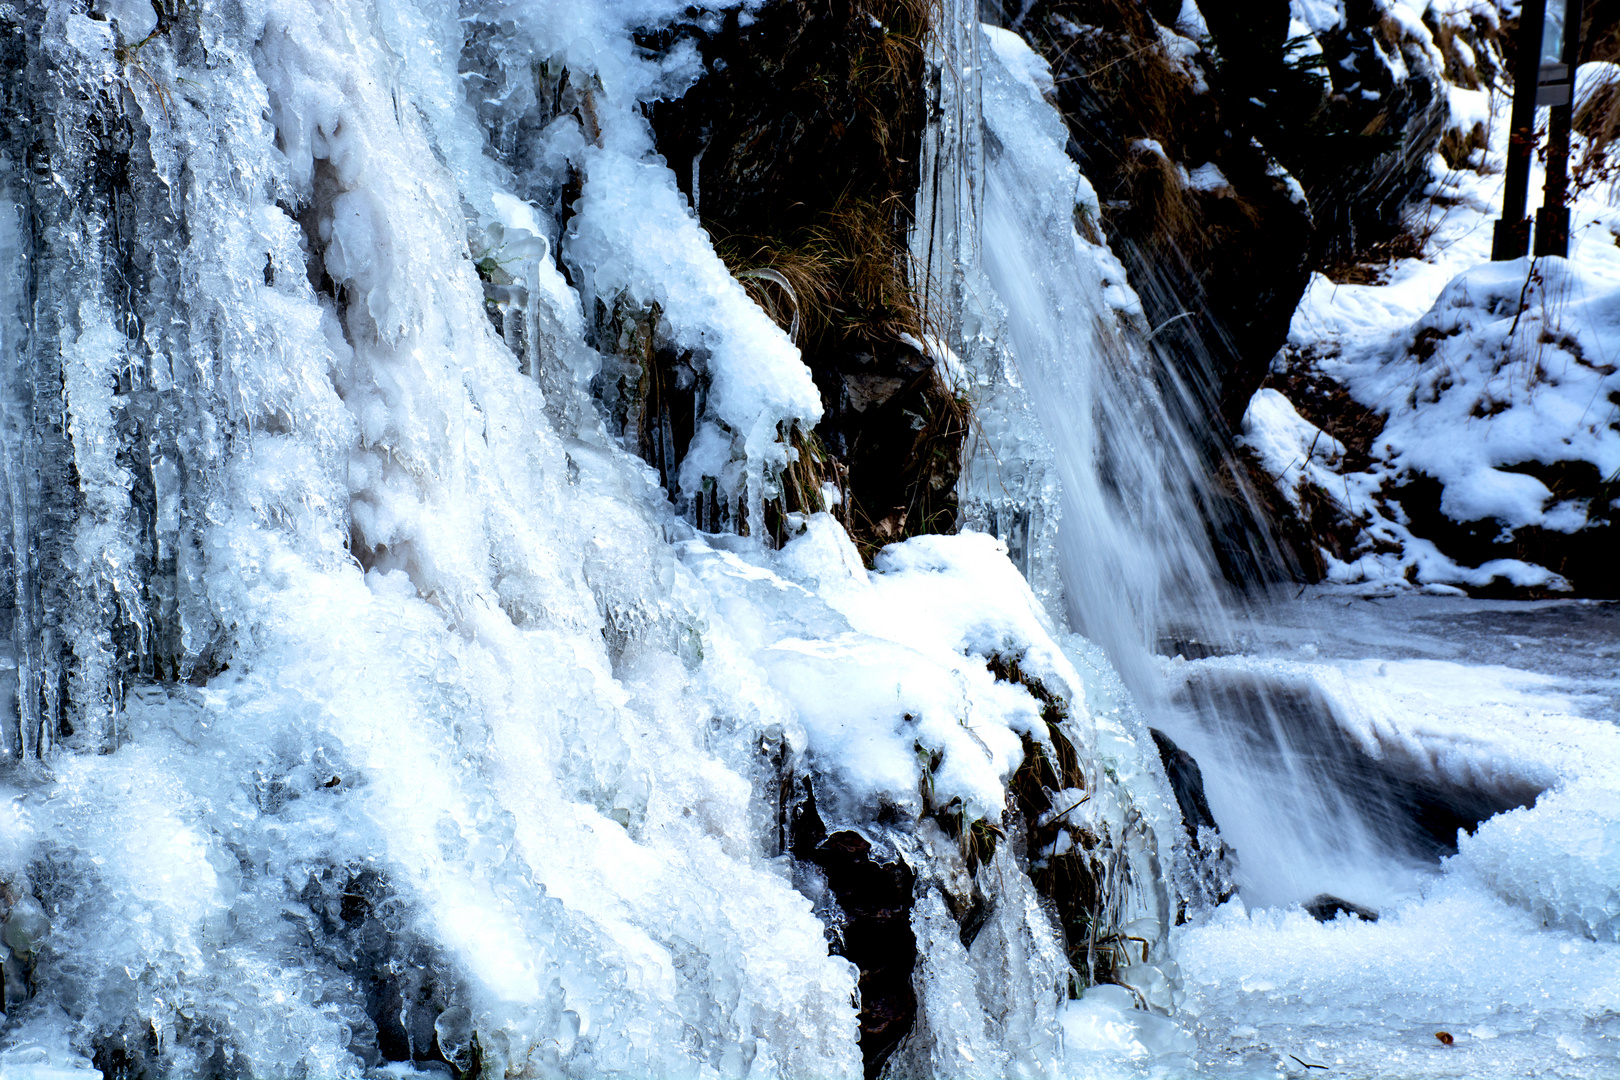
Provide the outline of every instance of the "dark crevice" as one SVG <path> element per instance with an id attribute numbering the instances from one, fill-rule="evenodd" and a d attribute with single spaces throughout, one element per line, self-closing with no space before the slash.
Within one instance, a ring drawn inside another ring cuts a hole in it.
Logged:
<path id="1" fill-rule="evenodd" d="M 910 915 L 915 898 L 916 874 L 897 853 L 885 861 L 865 836 L 851 830 L 828 832 L 817 809 L 814 789 L 807 776 L 800 781 L 802 796 L 792 811 L 789 846 L 794 857 L 819 869 L 836 901 L 835 925 L 831 927 L 833 952 L 850 960 L 859 970 L 859 1040 L 867 1079 L 873 1080 L 915 1023 L 917 1002 L 912 980 L 917 950 Z"/>

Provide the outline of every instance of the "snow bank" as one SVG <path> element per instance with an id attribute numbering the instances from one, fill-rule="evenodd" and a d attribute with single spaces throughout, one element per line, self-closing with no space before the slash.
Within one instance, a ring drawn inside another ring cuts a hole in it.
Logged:
<path id="1" fill-rule="evenodd" d="M 805 520 L 805 531 L 776 554 L 725 551 L 699 539 L 685 543 L 681 558 L 719 598 L 720 610 L 742 646 L 792 705 L 816 773 L 838 781 L 827 788 L 843 821 L 871 821 L 882 803 L 916 816 L 957 805 L 969 820 L 999 820 L 1006 803 L 1005 782 L 1023 758 L 1022 736 L 1050 748 L 1040 703 L 1022 686 L 996 680 L 986 662 L 1017 659 L 1025 672 L 1075 704 L 1074 722 L 1087 727 L 1078 675 L 1052 638 L 1046 618 L 1000 542 L 981 534 L 919 537 L 884 550 L 874 571 L 865 571 L 847 535 L 830 515 L 820 513 Z"/>
<path id="2" fill-rule="evenodd" d="M 1606 524 L 1614 510 L 1594 483 L 1557 495 L 1549 485 L 1550 469 L 1584 464 L 1600 479 L 1620 471 L 1620 416 L 1614 403 L 1620 377 L 1620 287 L 1603 276 L 1585 274 L 1563 259 L 1483 264 L 1455 277 L 1418 321 L 1377 346 L 1316 360 L 1317 369 L 1343 383 L 1358 402 L 1383 418 L 1383 428 L 1369 447 L 1374 461 L 1364 472 L 1342 468 L 1342 445 L 1316 432 L 1275 389 L 1258 391 L 1244 418 L 1244 440 L 1296 508 L 1302 483 L 1317 490 L 1374 550 L 1349 561 L 1329 557 L 1329 580 L 1344 582 L 1388 580 L 1483 586 L 1500 577 L 1520 586 L 1567 588 L 1558 574 L 1513 558 L 1484 559 L 1472 567 L 1444 554 L 1413 525 L 1405 485 L 1416 477 L 1433 478 L 1440 486 L 1438 510 L 1455 523 L 1490 523 L 1500 545 L 1511 545 L 1517 531 L 1526 527 L 1568 535 Z M 1341 319 L 1360 320 L 1353 295 L 1335 307 Z M 1382 304 L 1366 317 L 1369 323 L 1393 313 Z"/>
<path id="3" fill-rule="evenodd" d="M 1388 414 L 1375 448 L 1392 473 L 1420 473 L 1437 478 L 1444 488 L 1440 509 L 1459 523 L 1494 518 L 1510 531 L 1530 525 L 1570 533 L 1608 515 L 1609 507 L 1559 502 L 1544 482 L 1511 468 L 1533 463 L 1588 462 L 1605 478 L 1620 470 L 1620 432 L 1612 399 L 1620 386 L 1620 289 L 1582 274 L 1562 259 L 1487 264 L 1458 275 L 1386 360 L 1337 369 L 1358 401 Z"/>
<path id="4" fill-rule="evenodd" d="M 1383 426 L 1367 447 L 1372 464 L 1356 471 L 1301 446 L 1321 439 L 1272 386 L 1257 393 L 1245 419 L 1245 439 L 1285 496 L 1298 508 L 1303 484 L 1357 539 L 1348 551 L 1325 550 L 1329 581 L 1367 587 L 1485 587 L 1497 582 L 1554 592 L 1570 586 L 1562 575 L 1519 554 L 1530 538 L 1531 558 L 1554 559 L 1560 546 L 1609 525 L 1615 509 L 1604 485 L 1620 470 L 1620 256 L 1611 239 L 1618 220 L 1596 191 L 1581 194 L 1574 209 L 1570 257 L 1488 263 L 1490 220 L 1498 215 L 1499 179 L 1467 171 L 1442 171 L 1428 193 L 1448 208 L 1413 206 L 1414 219 L 1427 216 L 1430 239 L 1425 258 L 1392 261 L 1375 284 L 1336 284 L 1316 275 L 1296 311 L 1279 370 L 1340 385 Z M 1485 162 L 1501 162 L 1507 99 L 1497 94 L 1493 140 Z M 1472 532 L 1478 537 L 1461 549 L 1457 537 Z M 1451 525 L 1436 529 L 1433 513 Z"/>
<path id="5" fill-rule="evenodd" d="M 1312 486 L 1326 490 L 1337 475 L 1331 467 L 1343 459 L 1344 445 L 1301 417 L 1290 402 L 1280 393 L 1268 388 L 1256 392 L 1243 417 L 1241 443 L 1256 454 L 1262 466 L 1273 478 L 1278 490 L 1298 512 L 1302 507 L 1301 486 Z"/>

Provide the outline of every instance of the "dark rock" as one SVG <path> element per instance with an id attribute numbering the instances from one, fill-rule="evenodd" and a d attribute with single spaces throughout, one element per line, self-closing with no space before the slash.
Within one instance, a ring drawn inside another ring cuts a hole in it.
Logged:
<path id="1" fill-rule="evenodd" d="M 1376 922 L 1379 916 L 1377 911 L 1350 902 L 1331 894 L 1323 893 L 1302 904 L 1304 910 L 1320 922 L 1330 922 L 1341 914 L 1350 915 L 1367 922 Z"/>
<path id="2" fill-rule="evenodd" d="M 1446 555 L 1464 566 L 1479 566 L 1496 559 L 1516 559 L 1541 566 L 1566 578 L 1574 595 L 1607 599 L 1620 598 L 1620 570 L 1616 569 L 1614 554 L 1620 547 L 1620 514 L 1598 508 L 1613 507 L 1620 498 L 1620 479 L 1603 476 L 1597 467 L 1586 461 L 1530 462 L 1501 466 L 1502 471 L 1524 473 L 1544 482 L 1552 494 L 1550 502 L 1568 501 L 1585 502 L 1591 509 L 1589 522 L 1571 534 L 1529 525 L 1511 529 L 1493 517 L 1469 522 L 1456 522 L 1441 509 L 1443 485 L 1426 474 L 1415 474 L 1391 492 L 1391 501 L 1398 503 L 1413 533 L 1435 543 Z M 1471 595 L 1489 598 L 1521 599 L 1571 595 L 1565 592 L 1521 588 L 1500 577 L 1487 586 L 1468 588 Z"/>
<path id="3" fill-rule="evenodd" d="M 792 281 L 803 326 L 798 341 L 825 405 L 816 434 L 845 490 L 845 523 L 864 552 L 909 535 L 953 529 L 961 443 L 968 430 L 966 406 L 945 388 L 931 361 L 900 339 L 923 333 L 907 253 L 924 118 L 923 43 L 931 8 L 920 0 L 866 0 L 860 3 L 780 0 L 751 11 L 745 20 L 735 10 L 717 25 L 680 25 L 642 40 L 652 51 L 671 48 L 683 37 L 695 42 L 705 62 L 706 75 L 678 99 L 658 103 L 649 111 L 658 147 L 689 196 L 696 185 L 699 216 L 733 271 L 772 270 Z"/>
<path id="4" fill-rule="evenodd" d="M 1201 770 L 1195 759 L 1160 730 L 1149 728 L 1150 732 L 1181 810 L 1186 830 L 1191 838 L 1196 841 L 1199 827 L 1218 828 L 1206 798 Z"/>
<path id="5" fill-rule="evenodd" d="M 1322 68 L 1328 91 L 1315 118 L 1285 115 L 1273 141 L 1281 159 L 1301 181 L 1311 199 L 1320 232 L 1316 249 L 1323 258 L 1341 256 L 1385 242 L 1400 230 L 1402 206 L 1430 181 L 1430 162 L 1451 119 L 1443 70 L 1435 69 L 1426 43 L 1411 34 L 1370 0 L 1348 0 L 1343 25 L 1320 36 Z M 1490 62 L 1490 49 L 1475 50 L 1476 61 Z M 1474 83 L 1495 73 L 1489 69 L 1469 76 Z"/>
<path id="6" fill-rule="evenodd" d="M 160 1048 L 156 1029 L 150 1023 L 142 1027 L 131 1022 L 121 1030 L 102 1032 L 92 1040 L 92 1063 L 101 1073 L 104 1080 L 153 1080 L 160 1075 Z"/>
<path id="7" fill-rule="evenodd" d="M 1177 922 L 1185 917 L 1185 909 L 1189 901 L 1217 905 L 1224 903 L 1237 893 L 1237 854 L 1224 840 L 1206 798 L 1201 770 L 1195 759 L 1160 730 L 1149 728 L 1150 732 L 1181 812 L 1188 840 L 1187 853 L 1191 864 L 1192 880 L 1183 884 L 1182 889 L 1185 894 Z"/>
<path id="8" fill-rule="evenodd" d="M 874 853 L 872 842 L 857 832 L 844 830 L 828 833 L 816 806 L 814 791 L 806 779 L 802 798 L 793 809 L 790 832 L 792 854 L 819 869 L 835 898 L 839 912 L 836 926 L 829 927 L 833 952 L 847 958 L 859 968 L 860 1012 L 860 1043 L 867 1079 L 873 1080 L 916 1022 L 917 1002 L 911 979 L 916 960 L 916 939 L 910 925 L 916 879 L 913 869 L 897 854 L 886 860 Z"/>
<path id="9" fill-rule="evenodd" d="M 437 947 L 408 933 L 389 929 L 401 924 L 405 903 L 386 876 L 371 866 L 355 867 L 328 867 L 309 877 L 298 898 L 310 915 L 300 918 L 291 904 L 282 916 L 306 935 L 306 947 L 353 979 L 361 988 L 370 1025 L 356 1025 L 349 1050 L 368 1068 L 395 1061 L 412 1062 L 416 1067 L 462 1075 L 445 1055 L 439 1043 L 436 1023 L 458 997 L 450 959 Z"/>

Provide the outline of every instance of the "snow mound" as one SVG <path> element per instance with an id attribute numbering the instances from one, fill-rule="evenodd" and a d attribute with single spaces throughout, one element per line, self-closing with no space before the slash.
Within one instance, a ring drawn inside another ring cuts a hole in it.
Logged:
<path id="1" fill-rule="evenodd" d="M 1352 552 L 1325 552 L 1329 581 L 1487 587 L 1500 580 L 1524 589 L 1569 590 L 1571 574 L 1589 581 L 1602 570 L 1583 553 L 1610 524 L 1617 507 L 1613 481 L 1620 469 L 1620 283 L 1558 258 L 1480 264 L 1452 278 L 1423 316 L 1373 345 L 1315 359 L 1316 370 L 1344 386 L 1354 400 L 1384 424 L 1366 448 L 1370 461 L 1362 470 L 1346 467 L 1344 445 L 1303 418 L 1276 388 L 1257 391 L 1244 418 L 1244 441 L 1296 511 L 1306 489 L 1360 535 Z M 1387 298 L 1370 296 L 1336 302 L 1337 332 L 1399 313 Z M 1308 296 L 1296 321 L 1296 344 L 1321 331 L 1301 332 L 1322 298 Z"/>
<path id="2" fill-rule="evenodd" d="M 1050 746 L 1040 703 L 1022 686 L 996 679 L 986 664 L 994 658 L 1017 658 L 1023 672 L 1071 702 L 1071 716 L 1084 719 L 1080 678 L 1056 642 L 1037 600 L 1006 555 L 1005 544 L 982 534 L 918 537 L 884 550 L 873 572 L 865 571 L 851 541 L 830 514 L 807 518 L 804 532 L 777 553 L 742 548 L 726 550 L 703 538 L 686 542 L 681 557 L 713 594 L 740 647 L 791 705 L 803 730 L 797 740 L 823 775 L 836 778 L 840 803 L 830 810 L 850 821 L 868 820 L 881 803 L 918 815 L 955 805 L 968 820 L 999 820 L 1006 803 L 1005 782 L 1023 758 L 1022 737 Z"/>
<path id="3" fill-rule="evenodd" d="M 1607 513 L 1611 506 L 1559 500 L 1545 482 L 1516 469 L 1532 463 L 1590 462 L 1605 477 L 1620 470 L 1620 428 L 1611 396 L 1620 390 L 1620 291 L 1586 279 L 1564 259 L 1488 263 L 1457 276 L 1386 362 L 1356 372 L 1348 382 L 1357 399 L 1389 414 L 1377 448 L 1393 469 L 1432 475 L 1445 486 L 1440 509 L 1459 523 L 1494 518 L 1510 530 L 1532 525 L 1571 534 Z"/>

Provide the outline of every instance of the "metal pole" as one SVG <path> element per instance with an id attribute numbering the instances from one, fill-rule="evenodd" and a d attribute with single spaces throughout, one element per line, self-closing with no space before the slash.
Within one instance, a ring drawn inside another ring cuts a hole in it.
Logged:
<path id="1" fill-rule="evenodd" d="M 1537 257 L 1548 256 L 1567 257 L 1571 214 L 1567 205 L 1568 176 L 1573 108 L 1573 81 L 1577 64 L 1582 0 L 1567 0 L 1561 58 L 1568 80 L 1550 102 L 1550 109 L 1544 205 L 1537 211 L 1534 250 Z"/>
<path id="2" fill-rule="evenodd" d="M 1492 261 L 1507 261 L 1523 257 L 1529 250 L 1530 221 L 1526 215 L 1530 164 L 1535 146 L 1534 124 L 1544 18 L 1547 0 L 1524 0 L 1521 10 L 1514 74 L 1515 82 L 1506 165 L 1502 217 L 1494 225 Z"/>

